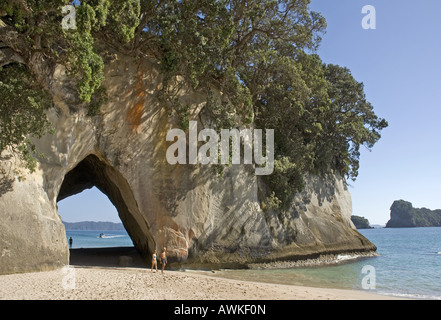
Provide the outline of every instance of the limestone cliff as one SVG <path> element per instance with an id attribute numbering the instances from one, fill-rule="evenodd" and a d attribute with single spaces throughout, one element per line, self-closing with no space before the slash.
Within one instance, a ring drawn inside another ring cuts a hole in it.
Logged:
<path id="1" fill-rule="evenodd" d="M 95 186 L 108 196 L 117 209 L 122 222 L 138 250 L 146 256 L 155 249 L 166 246 L 170 260 L 238 265 L 253 262 L 306 258 L 325 253 L 334 253 L 376 250 L 375 246 L 355 230 L 351 220 L 351 198 L 344 179 L 338 176 L 323 178 L 313 176 L 307 177 L 304 191 L 296 196 L 289 210 L 281 214 L 262 209 L 260 195 L 266 186 L 255 174 L 252 165 L 233 165 L 226 169 L 223 178 L 217 178 L 210 166 L 198 165 L 169 165 L 166 160 L 166 132 L 176 126 L 171 120 L 167 111 L 159 103 L 156 95 L 160 77 L 155 63 L 114 54 L 106 60 L 105 85 L 109 97 L 98 116 L 88 117 L 84 109 L 76 107 L 75 91 L 61 66 L 55 67 L 48 82 L 56 107 L 47 113 L 56 130 L 54 135 L 48 135 L 36 142 L 38 150 L 44 154 L 36 171 L 32 174 L 22 171 L 22 179 L 15 178 L 15 170 L 21 166 L 12 157 L 0 163 L 6 173 L 1 180 L 10 182 L 10 188 L 3 188 L 0 198 L 0 273 L 9 273 L 52 269 L 68 264 L 69 254 L 64 227 L 57 210 L 57 201 Z M 200 111 L 205 102 L 195 93 L 181 95 L 180 99 L 191 106 L 190 118 L 199 121 L 199 128 L 203 128 L 204 122 Z"/>

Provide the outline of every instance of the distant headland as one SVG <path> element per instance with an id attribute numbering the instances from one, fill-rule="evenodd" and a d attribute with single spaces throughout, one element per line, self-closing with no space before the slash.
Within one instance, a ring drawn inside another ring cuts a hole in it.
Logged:
<path id="1" fill-rule="evenodd" d="M 354 224 L 357 229 L 371 229 L 374 228 L 370 226 L 369 220 L 364 217 L 356 216 L 357 215 L 352 215 L 351 218 L 351 220 Z"/>
<path id="2" fill-rule="evenodd" d="M 441 210 L 432 210 L 425 208 L 414 208 L 412 203 L 402 200 L 394 201 L 390 209 L 390 220 L 386 223 L 386 228 L 398 228 L 421 227 L 441 227 Z"/>
<path id="3" fill-rule="evenodd" d="M 72 223 L 63 221 L 66 230 L 98 230 L 102 231 L 121 230 L 125 230 L 125 229 L 122 223 L 104 222 L 89 221 L 75 222 Z"/>

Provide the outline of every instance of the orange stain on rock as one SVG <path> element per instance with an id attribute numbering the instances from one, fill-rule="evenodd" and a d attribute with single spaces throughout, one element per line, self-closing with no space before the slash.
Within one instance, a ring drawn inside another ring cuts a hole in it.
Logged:
<path id="1" fill-rule="evenodd" d="M 144 109 L 146 97 L 146 94 L 144 86 L 143 75 L 142 71 L 139 70 L 137 74 L 135 88 L 133 92 L 135 97 L 133 106 L 129 110 L 127 116 L 127 123 L 131 126 L 132 130 L 137 131 L 141 123 L 142 117 L 143 112 L 144 114 Z"/>

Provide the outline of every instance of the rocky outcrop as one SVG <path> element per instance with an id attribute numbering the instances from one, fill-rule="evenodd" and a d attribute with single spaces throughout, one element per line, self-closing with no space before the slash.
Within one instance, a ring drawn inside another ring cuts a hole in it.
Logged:
<path id="1" fill-rule="evenodd" d="M 351 218 L 351 220 L 357 229 L 370 229 L 372 228 L 369 223 L 369 220 L 363 217 L 352 215 Z"/>
<path id="2" fill-rule="evenodd" d="M 282 213 L 262 209 L 262 196 L 265 186 L 251 165 L 232 165 L 226 169 L 223 177 L 218 177 L 210 165 L 170 165 L 166 160 L 166 150 L 171 143 L 166 141 L 166 131 L 176 127 L 165 108 L 160 105 L 157 98 L 160 77 L 155 63 L 115 54 L 107 58 L 105 86 L 109 97 L 98 116 L 88 117 L 84 108 L 76 107 L 75 91 L 61 66 L 55 68 L 49 85 L 56 107 L 47 113 L 56 130 L 54 135 L 48 135 L 36 142 L 38 150 L 44 154 L 35 173 L 22 172 L 20 180 L 16 176 L 16 170 L 20 170 L 20 165 L 12 156 L 1 163 L 5 173 L 1 180 L 9 183 L 8 188 L 2 188 L 0 199 L 0 273 L 9 273 L 53 269 L 69 263 L 69 253 L 64 227 L 57 210 L 57 201 L 95 186 L 107 195 L 118 211 L 119 215 L 137 250 L 147 257 L 155 249 L 166 247 L 169 260 L 190 263 L 206 263 L 232 266 L 255 262 L 309 258 L 319 254 L 376 250 L 375 246 L 355 230 L 351 220 L 351 198 L 344 179 L 337 176 L 322 178 L 313 176 L 307 177 L 304 190 L 295 197 L 290 209 Z M 183 93 L 179 98 L 190 107 L 190 119 L 198 120 L 198 129 L 207 124 L 202 111 L 205 102 L 195 93 Z"/>
<path id="3" fill-rule="evenodd" d="M 390 220 L 386 223 L 386 228 L 398 228 L 421 227 L 441 227 L 441 210 L 431 210 L 426 208 L 422 208 L 418 209 L 413 207 L 412 203 L 402 200 L 398 200 L 393 203 L 390 209 Z"/>

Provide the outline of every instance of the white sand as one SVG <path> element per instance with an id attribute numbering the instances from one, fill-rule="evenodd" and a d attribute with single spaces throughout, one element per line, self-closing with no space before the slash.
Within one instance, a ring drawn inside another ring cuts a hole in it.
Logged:
<path id="1" fill-rule="evenodd" d="M 160 272 L 152 273 L 150 269 L 140 268 L 73 267 L 69 269 L 63 269 L 45 272 L 5 275 L 0 275 L 0 299 L 20 299 L 46 300 L 59 299 L 68 300 L 73 299 L 88 300 L 103 299 L 110 300 L 114 299 L 133 300 L 151 300 L 155 299 L 164 300 L 237 300 L 328 300 L 375 300 L 392 298 L 362 291 L 350 290 L 316 288 L 286 285 L 249 282 L 217 278 L 194 273 L 171 271 L 165 271 L 164 276 Z"/>

